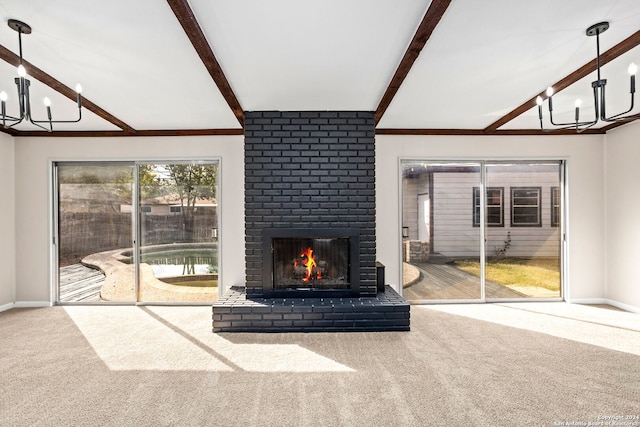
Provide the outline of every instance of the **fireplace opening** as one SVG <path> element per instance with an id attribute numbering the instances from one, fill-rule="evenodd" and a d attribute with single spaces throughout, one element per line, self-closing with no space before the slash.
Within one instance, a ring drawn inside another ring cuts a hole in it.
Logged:
<path id="1" fill-rule="evenodd" d="M 272 239 L 273 277 L 273 290 L 317 290 L 350 289 L 350 267 L 349 237 L 334 237 L 332 238 L 276 238 Z"/>
<path id="2" fill-rule="evenodd" d="M 264 229 L 263 234 L 263 295 L 267 297 L 282 297 L 303 298 L 307 296 L 359 296 L 360 254 L 359 234 L 357 229 Z"/>

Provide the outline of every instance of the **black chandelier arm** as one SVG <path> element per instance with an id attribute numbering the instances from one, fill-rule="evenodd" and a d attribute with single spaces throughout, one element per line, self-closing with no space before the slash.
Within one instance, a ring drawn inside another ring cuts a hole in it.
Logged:
<path id="1" fill-rule="evenodd" d="M 5 125 L 4 122 L 8 121 L 9 122 L 19 122 L 23 120 L 25 118 L 23 117 L 14 117 L 5 113 L 5 108 L 3 108 L 2 111 L 2 119 L 4 128 L 9 127 Z"/>
<path id="2" fill-rule="evenodd" d="M 550 129 L 545 129 L 543 123 L 542 102 L 541 97 L 538 105 L 538 112 L 540 125 L 540 129 L 544 132 L 551 132 L 559 130 L 574 129 L 579 133 L 594 126 L 598 121 L 598 104 L 597 89 L 595 85 L 593 86 L 594 108 L 594 119 L 591 121 L 579 121 L 579 110 L 576 106 L 576 119 L 574 122 L 564 123 L 556 123 L 553 118 L 553 96 L 548 94 L 547 100 L 550 119 L 549 117 L 550 123 L 556 128 Z"/>
<path id="3" fill-rule="evenodd" d="M 29 122 L 38 127 L 46 131 L 50 132 L 52 130 L 47 129 L 46 127 L 42 126 L 30 118 L 29 121 Z"/>
<path id="4" fill-rule="evenodd" d="M 76 123 L 80 121 L 81 120 L 81 116 L 79 115 L 78 119 L 74 120 L 29 120 L 30 122 L 35 124 L 38 123 Z"/>
<path id="5" fill-rule="evenodd" d="M 567 130 L 573 130 L 577 132 L 575 133 L 581 133 L 589 129 L 594 126 L 597 122 L 591 122 L 588 126 L 582 127 L 576 127 L 575 123 L 567 126 L 563 126 L 559 127 L 546 129 L 546 128 L 541 127 L 541 131 L 545 133 L 553 133 L 558 131 Z"/>
<path id="6" fill-rule="evenodd" d="M 78 108 L 78 118 L 74 120 L 52 120 L 51 111 L 49 107 L 47 107 L 48 120 L 35 120 L 29 117 L 29 121 L 33 124 L 39 127 L 48 131 L 49 132 L 53 132 L 53 123 L 76 123 L 82 120 L 82 115 L 81 102 L 81 98 L 79 95 Z M 49 124 L 49 129 L 46 128 L 40 125 L 40 123 Z"/>
<path id="7" fill-rule="evenodd" d="M 9 129 L 19 124 L 24 120 L 19 118 L 14 118 L 10 116 L 3 116 L 2 121 L 2 125 L 5 129 Z M 6 123 L 7 121 L 12 122 L 14 123 L 7 125 Z"/>
<path id="8" fill-rule="evenodd" d="M 630 104 L 630 107 L 625 111 L 606 118 L 605 103 L 605 88 L 606 87 L 602 86 L 601 93 L 601 103 L 602 107 L 601 109 L 600 116 L 601 120 L 608 122 L 618 122 L 627 121 L 631 119 L 627 117 L 621 117 L 630 112 L 634 109 L 635 105 L 634 101 L 635 93 L 635 76 L 631 76 Z"/>
<path id="9" fill-rule="evenodd" d="M 80 106 L 78 109 L 78 118 L 74 120 L 52 120 L 50 114 L 50 109 L 48 113 L 50 119 L 44 120 L 35 120 L 29 114 L 28 116 L 23 114 L 22 117 L 15 117 L 5 114 L 5 111 L 3 107 L 2 114 L 2 124 L 4 128 L 11 128 L 23 122 L 25 118 L 31 123 L 45 130 L 50 131 L 54 130 L 52 124 L 57 123 L 76 123 L 82 120 L 82 110 Z M 40 123 L 49 123 L 49 129 L 40 125 Z M 8 125 L 7 126 L 6 122 L 14 122 Z"/>
<path id="10" fill-rule="evenodd" d="M 21 78 L 15 78 L 15 81 L 17 88 L 19 104 L 19 110 L 20 114 L 19 117 L 16 117 L 6 114 L 6 104 L 5 100 L 1 100 L 1 106 L 2 124 L 4 128 L 11 128 L 19 124 L 23 121 L 25 117 L 24 110 L 24 101 L 21 95 L 21 84 L 22 86 Z M 9 126 L 6 122 L 10 122 Z"/>
<path id="11" fill-rule="evenodd" d="M 591 127 L 597 123 L 598 119 L 597 91 L 594 87 L 594 104 L 595 108 L 594 115 L 594 120 L 590 121 L 578 121 L 577 112 L 576 113 L 576 121 L 572 122 L 564 123 L 556 123 L 553 118 L 553 109 L 552 96 L 548 97 L 549 116 L 550 122 L 553 126 L 557 126 L 555 130 L 575 128 L 578 129 L 579 127 L 586 126 L 587 128 Z M 541 127 L 542 125 L 542 118 L 541 121 Z"/>

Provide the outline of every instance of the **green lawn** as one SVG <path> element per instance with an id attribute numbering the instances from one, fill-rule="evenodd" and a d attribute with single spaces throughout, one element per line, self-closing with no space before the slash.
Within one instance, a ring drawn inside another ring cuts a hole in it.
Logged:
<path id="1" fill-rule="evenodd" d="M 540 287 L 555 291 L 559 291 L 560 285 L 560 271 L 558 259 L 527 259 L 506 258 L 497 260 L 489 260 L 486 264 L 486 280 L 499 284 L 507 286 L 525 286 Z M 456 267 L 479 277 L 480 275 L 480 265 L 478 261 L 472 261 L 464 260 L 455 262 Z"/>

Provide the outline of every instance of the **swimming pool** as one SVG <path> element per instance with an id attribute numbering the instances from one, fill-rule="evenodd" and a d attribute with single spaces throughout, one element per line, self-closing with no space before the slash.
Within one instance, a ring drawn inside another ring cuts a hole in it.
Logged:
<path id="1" fill-rule="evenodd" d="M 191 244 L 177 245 L 163 245 L 155 247 L 147 247 L 141 248 L 140 263 L 146 263 L 152 268 L 154 275 L 158 278 L 172 277 L 194 275 L 217 275 L 218 271 L 218 255 L 216 246 L 195 246 Z M 121 254 L 127 258 L 125 262 L 133 264 L 133 256 L 132 251 L 126 251 Z"/>

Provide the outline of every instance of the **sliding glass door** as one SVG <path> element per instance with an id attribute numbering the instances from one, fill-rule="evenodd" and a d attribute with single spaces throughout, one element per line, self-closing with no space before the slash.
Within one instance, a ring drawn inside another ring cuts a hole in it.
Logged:
<path id="1" fill-rule="evenodd" d="M 57 295 L 56 301 L 60 303 L 145 303 L 200 303 L 216 301 L 218 293 L 218 162 L 183 162 L 161 163 L 123 162 L 57 163 L 54 168 L 56 178 L 54 223 L 56 230 L 55 242 L 58 256 Z"/>
<path id="2" fill-rule="evenodd" d="M 215 300 L 218 292 L 218 261 L 217 238 L 218 232 L 217 207 L 217 163 L 157 163 L 138 165 L 140 212 L 140 239 L 139 300 L 145 302 L 206 302 Z"/>
<path id="3" fill-rule="evenodd" d="M 89 303 L 100 302 L 136 302 L 135 272 L 130 263 L 133 252 L 133 211 L 134 165 L 119 163 L 58 163 L 55 169 L 57 179 L 56 192 L 57 206 L 56 215 L 58 267 L 57 301 Z"/>
<path id="4" fill-rule="evenodd" d="M 485 273 L 487 298 L 560 298 L 561 279 L 561 187 L 561 162 L 528 162 L 526 163 L 495 163 L 485 165 L 486 189 L 487 200 L 485 221 L 486 227 L 486 258 Z M 496 219 L 499 214 L 503 219 L 500 225 Z"/>
<path id="5" fill-rule="evenodd" d="M 484 162 L 470 163 L 403 160 L 401 164 L 402 176 L 402 228 L 403 296 L 411 301 L 509 300 L 547 298 L 561 299 L 562 187 L 563 163 L 559 161 L 549 162 Z"/>
<path id="6" fill-rule="evenodd" d="M 469 207 L 471 198 L 471 189 L 479 188 L 481 181 L 481 165 L 477 163 L 435 163 L 416 161 L 404 161 L 402 167 L 403 211 L 403 241 L 402 250 L 403 272 L 403 296 L 409 300 L 478 300 L 482 298 L 482 289 L 480 276 L 469 274 L 455 267 L 456 261 L 464 259 L 476 265 L 480 265 L 481 255 L 481 227 L 477 224 L 472 224 Z"/>

